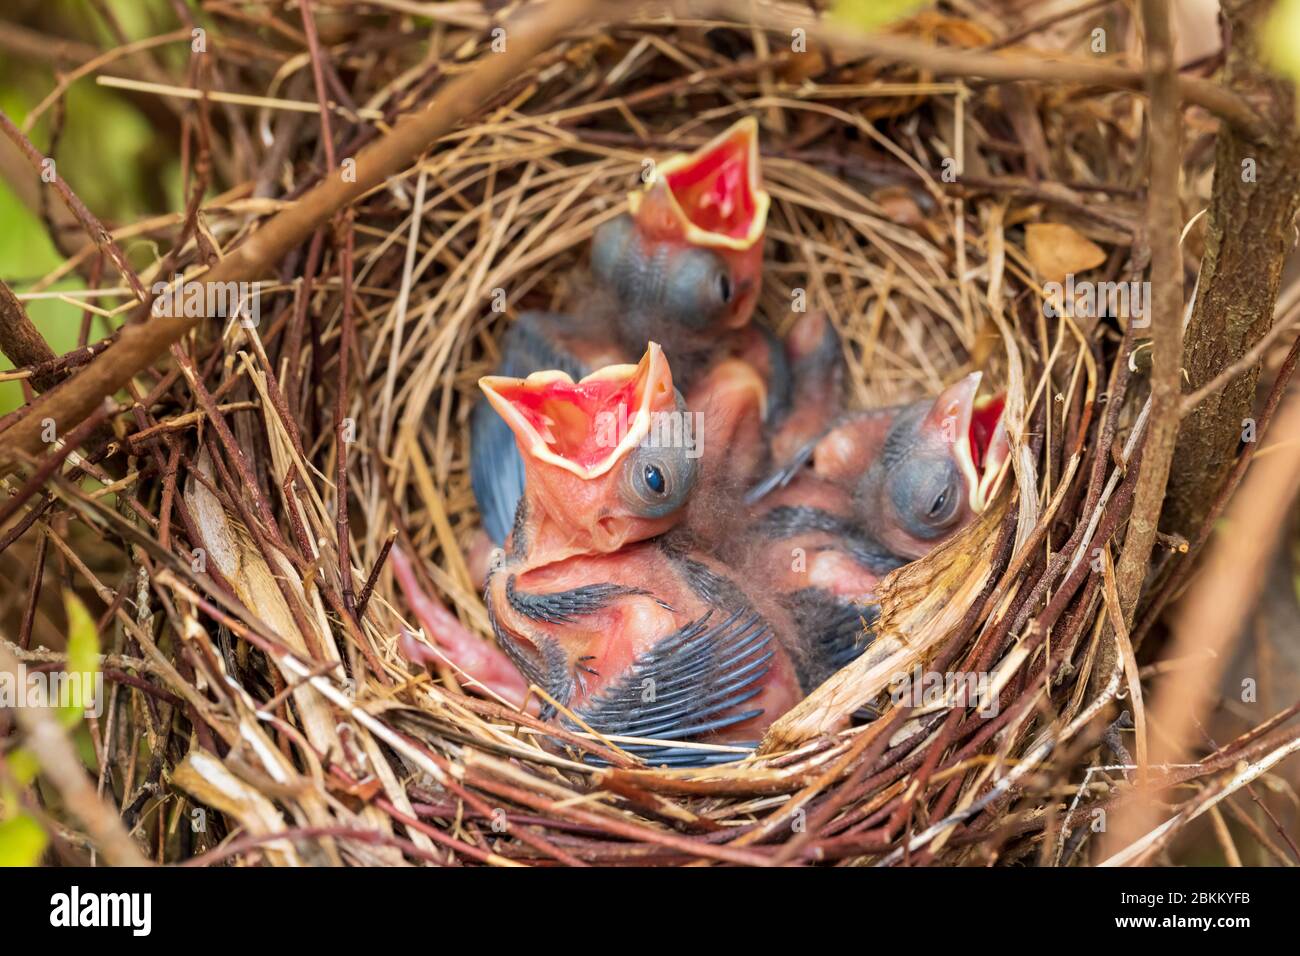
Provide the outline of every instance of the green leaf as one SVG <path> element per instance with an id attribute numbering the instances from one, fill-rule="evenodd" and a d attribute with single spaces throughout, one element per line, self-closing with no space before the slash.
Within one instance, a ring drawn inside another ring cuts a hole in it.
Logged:
<path id="1" fill-rule="evenodd" d="M 178 158 L 161 147 L 147 117 L 122 94 L 97 86 L 93 77 L 84 77 L 72 85 L 65 99 L 66 117 L 56 158 L 58 177 L 72 184 L 86 205 L 103 220 L 135 222 L 159 211 L 184 207 Z M 65 261 L 48 237 L 44 221 L 0 182 L 0 275 L 18 293 Z M 19 124 L 55 82 L 39 66 L 0 59 L 0 110 Z M 27 311 L 37 329 L 58 355 L 76 347 L 81 325 L 81 309 L 53 298 L 27 301 Z M 19 381 L 0 382 L 0 415 L 24 403 Z M 37 122 L 30 138 L 41 147 L 49 143 L 51 110 Z M 121 323 L 121 315 L 110 319 L 96 318 L 92 326 L 92 341 Z M 75 272 L 47 290 L 52 292 L 86 288 Z M 148 252 L 128 244 L 127 253 L 139 269 L 153 261 Z M 126 20 L 143 6 L 140 0 L 116 8 L 118 18 Z M 121 302 L 118 297 L 100 297 L 91 301 L 107 309 Z M 100 19 L 83 0 L 88 23 Z M 9 360 L 0 354 L 0 372 L 13 367 Z M 155 31 L 141 23 L 142 37 Z M 114 46 L 117 41 L 105 34 L 102 41 Z M 187 52 L 189 44 L 176 44 Z"/>
<path id="2" fill-rule="evenodd" d="M 26 209 L 16 195 L 0 181 L 0 271 L 0 275 L 20 292 L 27 283 L 58 266 L 62 260 L 49 241 L 41 220 Z M 25 306 L 29 316 L 56 353 L 62 354 L 76 347 L 80 324 L 80 314 L 76 307 L 55 299 L 28 301 Z M 23 393 L 19 381 L 0 382 L 0 414 L 14 410 L 23 403 Z M 84 283 L 77 280 L 58 283 L 54 288 L 63 291 L 84 287 Z M 0 371 L 12 369 L 14 364 L 6 357 L 0 354 Z"/>
<path id="3" fill-rule="evenodd" d="M 833 17 L 843 22 L 851 24 L 865 30 L 875 30 L 904 18 L 925 5 L 924 0 L 837 0 L 833 8 Z"/>
<path id="4" fill-rule="evenodd" d="M 4 821 L 0 821 L 0 867 L 30 867 L 38 865 L 49 839 L 41 827 L 30 815 L 20 814 Z"/>
<path id="5" fill-rule="evenodd" d="M 1273 67 L 1300 84 L 1300 0 L 1277 0 L 1264 29 L 1263 43 L 1266 54 Z"/>
<path id="6" fill-rule="evenodd" d="M 91 706 L 100 650 L 98 637 L 94 620 L 85 606 L 71 590 L 63 592 L 68 622 L 67 665 L 69 698 L 60 708 L 60 718 L 65 727 L 71 727 L 80 722 L 84 710 Z"/>
<path id="7" fill-rule="evenodd" d="M 20 747 L 12 751 L 5 757 L 10 773 L 20 785 L 27 785 L 35 780 L 39 771 L 39 764 L 35 756 L 30 751 Z"/>

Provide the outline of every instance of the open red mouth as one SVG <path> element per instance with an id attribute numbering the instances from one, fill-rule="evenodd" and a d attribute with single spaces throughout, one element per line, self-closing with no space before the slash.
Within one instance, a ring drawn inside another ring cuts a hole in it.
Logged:
<path id="1" fill-rule="evenodd" d="M 1004 393 L 979 399 L 972 410 L 969 435 L 975 466 L 982 471 L 994 443 L 997 430 L 1001 423 L 1006 400 Z M 1005 442 L 1005 436 L 1000 439 Z"/>
<path id="2" fill-rule="evenodd" d="M 967 485 L 970 508 L 977 513 L 982 512 L 989 503 L 1010 452 L 1003 417 L 1006 402 L 1005 393 L 977 398 L 982 374 L 976 371 L 947 389 L 937 404 L 945 418 L 950 415 L 954 418 L 956 444 L 953 453 Z"/>
<path id="3" fill-rule="evenodd" d="M 973 491 L 971 498 L 972 509 L 980 513 L 991 501 L 995 487 L 1010 452 L 1003 415 L 1006 403 L 1005 392 L 976 400 L 972 410 L 969 438 L 974 463 L 979 480 Z"/>
<path id="4" fill-rule="evenodd" d="M 675 394 L 670 369 L 660 347 L 652 341 L 638 365 L 612 365 L 598 370 L 576 382 L 564 371 L 538 371 L 523 379 L 494 376 L 481 378 L 479 384 L 489 402 L 510 426 L 525 454 L 552 463 L 583 478 L 594 478 L 610 470 L 619 459 L 649 433 L 653 412 L 675 408 Z"/>
<path id="5" fill-rule="evenodd" d="M 696 245 L 739 250 L 748 249 L 762 238 L 771 197 L 761 188 L 757 139 L 757 122 L 752 118 L 744 118 L 693 153 L 673 155 L 659 164 L 655 179 L 646 190 L 629 194 L 631 214 L 640 221 L 652 217 L 660 230 L 671 230 Z"/>

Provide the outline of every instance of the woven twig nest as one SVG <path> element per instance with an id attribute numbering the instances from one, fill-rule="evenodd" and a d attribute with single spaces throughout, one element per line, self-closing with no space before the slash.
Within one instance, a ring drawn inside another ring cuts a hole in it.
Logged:
<path id="1" fill-rule="evenodd" d="M 996 103 L 911 80 L 919 93 L 892 123 L 872 124 L 884 99 L 869 95 L 873 71 L 858 67 L 845 82 L 831 67 L 816 87 L 790 86 L 774 70 L 732 75 L 725 84 L 694 81 L 689 66 L 655 54 L 614 87 L 609 78 L 634 48 L 672 40 L 696 62 L 729 54 L 734 33 L 632 26 L 568 47 L 564 71 L 544 71 L 528 99 L 488 113 L 355 210 L 358 382 L 346 408 L 358 435 L 350 457 L 355 571 L 373 566 L 389 528 L 399 524 L 432 576 L 429 585 L 470 625 L 489 638 L 482 602 L 468 576 L 466 552 L 478 519 L 467 479 L 467 414 L 480 376 L 496 366 L 498 338 L 518 312 L 559 302 L 596 226 L 621 212 L 648 159 L 694 147 L 742 115 L 763 120 L 763 177 L 773 199 L 759 319 L 783 333 L 798 315 L 792 303 L 825 310 L 845 343 L 852 403 L 868 408 L 930 394 L 978 364 L 1007 385 L 1017 466 L 995 508 L 948 546 L 891 576 L 882 589 L 882 615 L 874 648 L 774 725 L 759 755 L 725 767 L 675 771 L 648 769 L 581 734 L 557 744 L 549 729 L 414 674 L 397 647 L 405 607 L 383 576 L 365 634 L 392 687 L 368 682 L 356 705 L 410 742 L 377 741 L 412 801 L 460 806 L 490 832 L 493 821 L 555 821 L 544 843 L 494 839 L 495 852 L 525 858 L 555 856 L 565 833 L 583 833 L 581 859 L 606 860 L 837 858 L 884 850 L 874 830 L 902 806 L 907 776 L 929 763 L 945 782 L 942 810 L 967 809 L 1045 728 L 1035 701 L 1041 694 L 1042 641 L 1021 640 L 1025 621 L 1008 630 L 1043 562 L 1026 559 L 1026 541 L 1054 495 L 1061 528 L 1079 517 L 1088 462 L 1079 461 L 1098 388 L 1096 362 L 1112 330 L 1043 319 L 1022 225 L 1045 219 L 1050 207 L 974 192 L 944 179 L 956 144 L 998 176 L 1023 172 L 1000 156 L 981 156 L 979 137 L 953 143 L 954 107 L 1014 138 Z M 952 700 L 833 734 L 853 710 L 886 694 L 897 675 L 939 659 L 980 661 L 1004 701 L 1000 728 L 976 713 L 949 730 Z M 1078 610 L 1055 643 L 1055 664 L 1089 656 L 1095 606 Z M 308 303 L 323 344 L 338 336 L 342 304 L 335 287 L 318 285 Z M 1089 675 L 1082 667 L 1053 691 L 1069 720 L 1069 689 Z M 287 457 L 267 478 L 278 488 L 291 471 Z M 331 536 L 328 492 L 315 521 Z M 989 753 L 964 780 L 950 769 Z M 965 816 L 953 824 L 966 838 L 944 852 L 971 845 Z M 607 770 L 583 762 L 591 752 L 612 763 Z M 336 264 L 327 251 L 320 272 L 328 276 Z"/>
<path id="2" fill-rule="evenodd" d="M 185 342 L 183 372 L 147 409 L 165 427 L 131 448 L 145 466 L 135 498 L 150 510 L 178 498 L 189 516 L 165 529 L 81 495 L 66 500 L 154 589 L 119 633 L 193 733 L 161 737 L 155 784 L 221 813 L 190 850 L 257 854 L 268 862 L 654 863 L 935 862 L 1073 858 L 1093 792 L 1077 785 L 1124 688 L 1120 658 L 1102 636 L 1113 585 L 1108 540 L 1124 519 L 1135 481 L 1126 441 L 1142 406 L 1127 316 L 1044 309 L 1044 285 L 1085 270 L 1094 281 L 1128 281 L 1145 266 L 1133 249 L 1135 195 L 1099 184 L 1124 181 L 1139 123 L 1109 97 L 1038 96 L 1017 86 L 941 84 L 911 68 L 848 62 L 825 49 L 802 59 L 755 45 L 756 33 L 718 23 L 642 21 L 567 40 L 532 63 L 476 115 L 282 264 L 280 285 L 263 288 L 260 325 L 207 328 Z M 994 504 L 954 540 L 884 580 L 874 645 L 774 725 L 757 753 L 735 763 L 698 769 L 653 770 L 596 738 L 550 726 L 460 688 L 454 672 L 423 673 L 398 648 L 411 615 L 385 567 L 358 623 L 350 613 L 372 568 L 382 565 L 391 533 L 424 570 L 425 584 L 473 631 L 492 637 L 466 558 L 480 523 L 468 481 L 467 416 L 505 328 L 524 309 L 554 306 L 595 227 L 620 213 L 647 160 L 692 147 L 747 114 L 761 121 L 763 178 L 772 198 L 759 320 L 784 333 L 796 318 L 795 300 L 827 313 L 844 342 L 854 408 L 914 400 L 977 368 L 1007 389 L 1012 460 Z M 276 154 L 254 183 L 210 200 L 173 266 L 189 271 L 232 248 L 320 174 L 317 123 L 271 107 L 264 125 Z M 425 64 L 367 60 L 345 28 L 330 50 L 354 80 L 355 108 L 401 113 L 494 42 L 487 12 L 441 22 Z M 912 669 L 987 678 L 979 703 L 950 686 L 923 700 L 889 694 Z M 929 14 L 894 28 L 953 45 L 988 43 L 985 28 Z M 375 129 L 351 107 L 334 114 L 338 142 L 363 143 Z M 310 97 L 310 71 L 300 62 L 275 78 L 282 97 Z M 160 740 L 136 702 L 119 718 Z M 277 69 L 254 59 L 243 67 L 251 88 Z M 849 714 L 875 701 L 879 719 L 846 726 Z M 275 836 L 298 827 L 326 835 L 293 840 Z M 336 506 L 344 476 L 350 503 L 343 523 Z"/>

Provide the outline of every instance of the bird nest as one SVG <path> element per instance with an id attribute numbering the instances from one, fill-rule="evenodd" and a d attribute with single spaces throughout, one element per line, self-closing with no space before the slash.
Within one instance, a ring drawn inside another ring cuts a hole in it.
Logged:
<path id="1" fill-rule="evenodd" d="M 1124 284 L 1143 275 L 1142 194 L 1122 187 L 1138 157 L 1140 121 L 1128 94 L 937 80 L 920 68 L 853 57 L 816 41 L 788 51 L 790 31 L 657 16 L 575 31 L 526 59 L 456 128 L 293 248 L 260 291 L 260 322 L 203 323 L 136 385 L 134 412 L 116 431 L 131 467 L 114 476 L 81 459 L 111 494 L 57 474 L 38 516 L 43 532 L 10 539 L 6 574 L 60 553 L 90 602 L 101 601 L 110 708 L 95 730 L 109 796 L 159 859 L 292 863 L 683 864 L 1080 862 L 1092 815 L 1115 799 L 1112 776 L 1088 770 L 1102 747 L 1129 764 L 1116 735 L 1127 685 L 1111 547 L 1132 506 L 1146 385 L 1129 313 L 1052 308 L 1051 283 L 1073 273 Z M 391 575 L 390 546 L 412 557 L 425 589 L 472 631 L 493 640 L 468 554 L 480 524 L 468 477 L 468 414 L 509 323 L 524 309 L 554 307 L 595 228 L 623 210 L 648 161 L 698 145 L 743 115 L 760 120 L 763 180 L 772 197 L 759 321 L 786 332 L 804 304 L 828 314 L 843 342 L 852 408 L 915 400 L 978 368 L 1006 388 L 1011 461 L 993 505 L 955 539 L 884 580 L 873 646 L 774 724 L 757 752 L 731 764 L 685 769 L 651 769 L 612 739 L 541 722 L 484 693 L 448 662 L 426 669 L 407 660 L 400 639 L 415 619 Z M 429 29 L 378 3 L 370 16 L 333 15 L 293 58 L 257 24 L 216 12 L 224 78 L 252 99 L 204 103 L 192 113 L 191 184 L 203 203 L 147 229 L 169 253 L 140 272 L 145 282 L 196 271 L 259 239 L 268 224 L 447 84 L 493 53 L 499 16 L 474 4 L 449 4 Z M 889 29 L 942 46 L 988 49 L 1041 38 L 998 36 L 974 21 L 928 12 Z M 1138 637 L 1179 580 L 1155 571 Z M 316 97 L 315 71 L 334 106 L 320 117 L 284 108 Z M 898 675 L 940 675 L 924 694 L 899 695 Z M 27 662 L 56 661 L 38 629 L 24 643 Z M 248 150 L 225 150 L 233 126 L 258 131 Z M 847 718 L 873 701 L 881 715 L 865 724 Z M 193 86 L 216 90 L 211 73 L 196 67 Z M 203 809 L 204 827 L 174 827 Z"/>

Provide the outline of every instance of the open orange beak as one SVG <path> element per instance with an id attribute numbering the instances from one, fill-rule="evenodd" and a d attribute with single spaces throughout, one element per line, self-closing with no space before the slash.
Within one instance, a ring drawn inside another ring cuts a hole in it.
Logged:
<path id="1" fill-rule="evenodd" d="M 549 463 L 586 480 L 608 473 L 624 456 L 650 433 L 654 414 L 676 410 L 676 395 L 668 363 L 658 343 L 651 342 L 639 364 L 612 365 L 598 370 L 575 382 L 565 371 L 537 371 L 523 379 L 495 376 L 480 378 L 479 385 L 487 399 L 513 431 L 522 455 L 528 459 Z"/>
<path id="2" fill-rule="evenodd" d="M 653 180 L 642 190 L 629 194 L 630 214 L 648 234 L 665 238 L 679 238 L 698 246 L 720 250 L 745 251 L 762 242 L 771 198 L 761 186 L 757 121 L 751 117 L 742 119 L 691 154 L 676 154 L 659 163 Z"/>
<path id="3" fill-rule="evenodd" d="M 964 477 L 972 511 L 980 514 L 990 503 L 998 478 L 1009 455 L 1009 446 L 1003 420 L 1005 394 L 977 397 L 983 374 L 975 371 L 946 389 L 937 399 L 929 417 L 954 444 L 953 456 Z"/>

